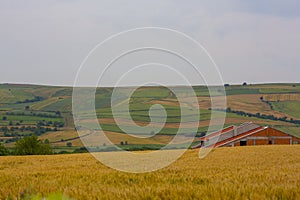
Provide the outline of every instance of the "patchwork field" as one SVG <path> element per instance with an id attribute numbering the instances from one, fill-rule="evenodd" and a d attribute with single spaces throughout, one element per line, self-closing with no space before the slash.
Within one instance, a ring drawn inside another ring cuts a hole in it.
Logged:
<path id="1" fill-rule="evenodd" d="M 59 197 L 54 199 L 75 199 L 79 200 L 94 199 L 208 199 L 300 199 L 300 146 L 257 146 L 252 147 L 220 148 L 216 149 L 203 159 L 198 159 L 198 150 L 189 150 L 184 156 L 168 167 L 152 173 L 132 174 L 117 171 L 104 166 L 88 154 L 56 155 L 44 156 L 1 157 L 0 162 L 0 199 L 40 199 L 44 197 L 54 196 Z"/>
<path id="2" fill-rule="evenodd" d="M 165 108 L 167 116 L 165 125 L 159 122 L 162 116 L 154 110 L 151 116 L 153 121 L 152 126 L 154 130 L 162 126 L 162 128 L 155 137 L 141 140 L 128 136 L 116 123 L 115 118 L 125 127 L 131 131 L 133 128 L 130 118 L 126 117 L 125 112 L 122 110 L 117 113 L 118 116 L 113 116 L 111 106 L 111 97 L 113 88 L 97 88 L 95 95 L 95 109 L 101 128 L 105 131 L 107 136 L 116 144 L 124 142 L 131 145 L 161 145 L 172 139 L 181 126 L 186 133 L 193 134 L 195 127 L 198 136 L 206 134 L 209 124 L 211 116 L 211 101 L 207 87 L 201 86 L 193 86 L 198 99 L 198 103 L 188 104 L 183 104 L 181 108 L 176 97 L 169 89 L 162 87 L 142 87 L 135 91 L 131 97 L 129 108 L 131 117 L 137 125 L 142 127 L 149 125 L 150 121 L 149 110 L 152 105 L 159 104 Z M 68 87 L 61 87 L 30 85 L 8 84 L 0 84 L 0 141 L 4 142 L 5 146 L 12 148 L 17 140 L 24 135 L 36 133 L 33 131 L 24 133 L 19 129 L 30 126 L 38 127 L 38 124 L 47 124 L 47 127 L 52 129 L 56 128 L 56 131 L 43 131 L 38 135 L 41 140 L 48 139 L 53 147 L 58 151 L 64 147 L 71 151 L 76 147 L 80 147 L 82 144 L 75 130 L 72 114 L 72 88 Z M 299 125 L 288 120 L 300 120 L 300 84 L 263 84 L 261 85 L 234 85 L 225 87 L 227 98 L 227 107 L 234 111 L 249 113 L 255 115 L 250 117 L 245 114 L 227 112 L 225 122 L 225 126 L 251 121 L 263 125 L 269 125 L 300 137 L 300 129 Z M 179 86 L 174 88 L 187 99 L 191 98 L 186 93 L 185 87 Z M 212 94 L 214 98 L 218 99 L 221 93 L 217 90 Z M 217 118 L 221 117 L 225 113 L 222 111 L 215 111 Z M 200 115 L 194 113 L 194 109 L 198 105 L 200 109 Z M 117 101 L 117 106 L 123 106 L 125 101 Z M 195 126 L 194 120 L 200 118 L 198 127 Z M 129 88 L 122 88 L 124 95 Z M 181 114 L 182 109 L 185 110 L 185 116 Z M 276 120 L 270 116 L 282 119 Z M 213 125 L 218 125 L 218 119 Z M 8 114 L 13 112 L 13 116 Z"/>

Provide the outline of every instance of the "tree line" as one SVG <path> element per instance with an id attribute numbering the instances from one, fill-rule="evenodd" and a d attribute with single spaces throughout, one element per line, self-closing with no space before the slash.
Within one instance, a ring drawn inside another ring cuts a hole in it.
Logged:
<path id="1" fill-rule="evenodd" d="M 62 112 L 58 111 L 53 112 L 56 114 L 39 113 L 31 112 L 8 112 L 4 113 L 7 115 L 20 116 L 35 116 L 39 117 L 52 118 L 61 118 L 61 113 Z"/>
<path id="2" fill-rule="evenodd" d="M 24 103 L 31 103 L 41 101 L 43 100 L 43 97 L 40 96 L 36 96 L 32 99 L 26 99 L 22 101 L 18 101 L 16 102 L 17 104 Z"/>
<path id="3" fill-rule="evenodd" d="M 295 119 L 286 117 L 287 116 L 281 117 L 277 117 L 273 115 L 268 115 L 259 113 L 259 112 L 255 114 L 247 112 L 235 110 L 233 110 L 229 107 L 226 109 L 215 109 L 213 110 L 221 111 L 229 113 L 233 113 L 241 116 L 250 117 L 254 117 L 262 119 L 267 119 L 277 121 L 281 121 L 296 124 L 300 124 L 300 120 Z"/>

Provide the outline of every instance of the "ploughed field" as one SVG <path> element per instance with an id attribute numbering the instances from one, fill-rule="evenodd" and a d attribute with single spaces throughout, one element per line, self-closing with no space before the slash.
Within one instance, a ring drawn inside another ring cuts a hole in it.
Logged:
<path id="1" fill-rule="evenodd" d="M 261 146 L 226 148 L 215 149 L 205 158 L 199 159 L 197 150 L 189 150 L 178 160 L 166 168 L 151 173 L 133 174 L 117 171 L 103 165 L 89 154 L 52 155 L 46 156 L 16 156 L 0 157 L 0 199 L 24 199 L 48 197 L 54 196 L 69 199 L 114 199 L 300 199 L 300 146 L 281 145 L 279 146 Z"/>

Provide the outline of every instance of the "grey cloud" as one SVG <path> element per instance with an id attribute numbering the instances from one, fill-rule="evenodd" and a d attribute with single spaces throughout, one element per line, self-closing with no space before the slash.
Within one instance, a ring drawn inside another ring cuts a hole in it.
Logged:
<path id="1" fill-rule="evenodd" d="M 29 0 L 25 1 L 0 1 L 0 68 L 6 73 L 1 73 L 0 82 L 24 82 L 63 85 L 72 85 L 79 65 L 91 49 L 97 44 L 111 35 L 121 31 L 137 27 L 150 26 L 157 26 L 175 29 L 190 35 L 204 45 L 218 64 L 226 82 L 240 82 L 245 80 L 251 82 L 300 82 L 299 74 L 300 30 L 299 3 L 295 0 L 282 1 L 278 0 L 244 1 L 240 0 L 200 1 L 183 1 L 175 0 L 157 1 L 73 1 L 69 0 L 61 1 L 40 1 Z"/>

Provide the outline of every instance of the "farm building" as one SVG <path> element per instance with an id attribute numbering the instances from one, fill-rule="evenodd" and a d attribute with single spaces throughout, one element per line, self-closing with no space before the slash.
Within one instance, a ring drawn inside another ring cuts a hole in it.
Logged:
<path id="1" fill-rule="evenodd" d="M 264 145 L 287 144 L 300 144 L 300 139 L 294 136 L 275 129 L 267 126 L 261 126 L 251 122 L 247 122 L 242 124 L 238 126 L 233 125 L 223 129 L 224 130 L 217 131 L 205 136 L 200 138 L 200 144 L 193 148 L 208 147 L 212 147 L 212 146 L 216 147 L 237 146 L 243 146 Z"/>

